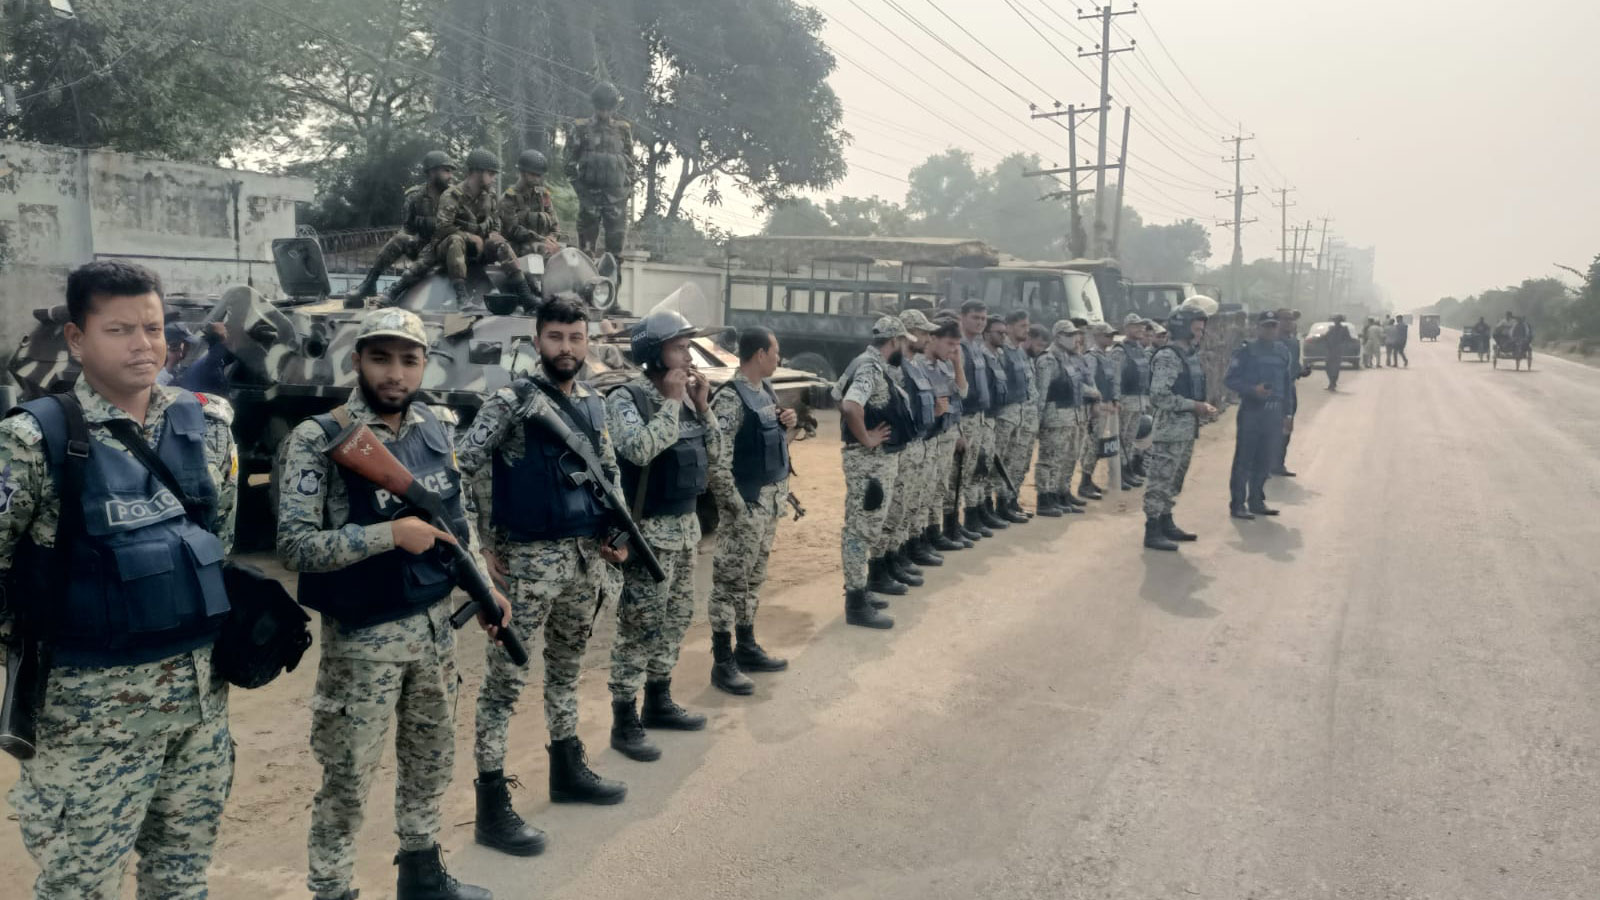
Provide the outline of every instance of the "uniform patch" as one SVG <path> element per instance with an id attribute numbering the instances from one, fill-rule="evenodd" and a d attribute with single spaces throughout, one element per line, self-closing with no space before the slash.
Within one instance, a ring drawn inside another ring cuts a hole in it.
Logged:
<path id="1" fill-rule="evenodd" d="M 717 417 L 720 430 L 726 433 L 733 431 L 733 425 L 732 416 L 728 414 L 722 414 Z"/>
<path id="2" fill-rule="evenodd" d="M 315 496 L 322 491 L 323 473 L 311 468 L 303 468 L 294 482 L 294 490 L 304 496 Z"/>
<path id="3" fill-rule="evenodd" d="M 474 421 L 471 427 L 462 439 L 464 446 L 470 448 L 486 447 L 493 429 L 493 422 L 488 418 L 480 415 Z"/>
<path id="4" fill-rule="evenodd" d="M 619 414 L 623 423 L 632 426 L 642 426 L 643 422 L 639 411 L 635 405 L 631 403 L 619 403 Z"/>
<path id="5" fill-rule="evenodd" d="M 0 472 L 0 515 L 9 513 L 13 496 L 20 488 L 11 481 L 10 465 L 8 465 L 3 472 Z"/>

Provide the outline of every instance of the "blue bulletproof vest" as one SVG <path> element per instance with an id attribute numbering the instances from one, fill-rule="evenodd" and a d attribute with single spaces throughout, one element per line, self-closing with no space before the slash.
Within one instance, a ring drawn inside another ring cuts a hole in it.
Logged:
<path id="1" fill-rule="evenodd" d="M 526 542 L 601 536 L 607 522 L 607 513 L 588 484 L 574 484 L 568 475 L 585 470 L 582 461 L 574 457 L 568 447 L 531 418 L 524 423 L 525 454 L 515 462 L 507 460 L 501 450 L 492 459 L 492 525 L 506 531 L 511 541 Z M 605 413 L 602 399 L 591 391 L 586 397 L 574 398 L 572 404 L 588 429 L 599 435 L 605 428 Z M 563 408 L 554 404 L 556 412 L 578 436 L 584 436 L 585 429 L 571 419 Z M 524 379 L 512 385 L 520 400 L 539 388 Z"/>
<path id="2" fill-rule="evenodd" d="M 212 643 L 230 607 L 222 581 L 223 544 L 213 531 L 218 496 L 205 460 L 205 420 L 201 402 L 192 394 L 182 392 L 165 412 L 155 450 L 191 503 L 194 515 L 137 458 L 91 437 L 87 444 L 79 532 L 58 531 L 54 547 L 42 548 L 25 536 L 18 544 L 12 596 L 51 647 L 56 665 L 95 667 L 136 665 L 177 655 Z M 83 457 L 78 447 L 69 447 L 67 414 L 53 397 L 42 397 L 21 406 L 42 426 L 51 471 L 61 497 L 66 454 Z"/>
<path id="3" fill-rule="evenodd" d="M 1149 359 L 1143 349 L 1135 344 L 1124 345 L 1123 362 L 1121 377 L 1121 393 L 1125 395 L 1146 395 L 1149 391 L 1150 378 Z"/>
<path id="4" fill-rule="evenodd" d="M 926 368 L 918 360 L 906 360 L 901 367 L 906 380 L 913 440 L 924 439 L 932 434 L 936 423 L 935 411 L 936 401 L 934 385 Z"/>
<path id="5" fill-rule="evenodd" d="M 348 630 L 401 620 L 422 611 L 449 595 L 456 585 L 457 573 L 452 554 L 437 546 L 419 555 L 395 548 L 337 570 L 300 573 L 297 592 L 299 602 L 329 618 Z M 441 497 L 450 516 L 449 529 L 464 543 L 469 532 L 461 496 L 461 477 L 453 464 L 448 437 L 441 423 L 425 405 L 415 406 L 423 420 L 385 448 L 425 487 Z M 362 477 L 338 467 L 349 501 L 349 523 L 365 527 L 420 513 L 410 504 Z M 343 429 L 330 413 L 312 418 L 332 440 Z"/>
<path id="6" fill-rule="evenodd" d="M 745 408 L 740 427 L 734 438 L 732 468 L 735 484 L 746 503 L 755 503 L 763 487 L 778 483 L 788 476 L 790 465 L 789 450 L 784 428 L 778 417 L 779 408 L 770 381 L 764 381 L 760 390 L 753 388 L 740 376 L 728 382 L 737 393 Z"/>
<path id="7" fill-rule="evenodd" d="M 618 462 L 623 489 L 630 504 L 643 518 L 682 515 L 695 510 L 698 498 L 706 489 L 709 478 L 709 461 L 705 442 L 706 426 L 686 404 L 678 422 L 679 440 L 649 462 L 642 508 L 638 497 L 640 481 L 646 470 L 619 456 Z M 629 382 L 618 389 L 628 392 L 643 420 L 648 422 L 659 409 L 641 386 Z"/>
<path id="8" fill-rule="evenodd" d="M 984 355 L 981 350 L 982 340 L 962 340 L 962 359 L 969 391 L 963 402 L 963 413 L 983 413 L 989 410 L 993 401 L 989 379 L 989 370 L 984 361 Z"/>
<path id="9" fill-rule="evenodd" d="M 1029 361 L 1025 350 L 1017 347 L 1007 347 L 1001 352 L 1004 365 L 1007 383 L 1007 406 L 1026 401 L 1028 392 L 1028 381 L 1027 372 Z"/>
<path id="10" fill-rule="evenodd" d="M 1265 400 L 1257 398 L 1251 390 L 1240 394 L 1240 414 L 1260 411 L 1269 413 L 1282 414 L 1291 383 L 1288 353 L 1274 340 L 1264 345 L 1252 341 L 1237 352 L 1236 362 L 1247 369 L 1242 380 L 1251 385 L 1265 383 L 1271 388 L 1272 394 Z"/>

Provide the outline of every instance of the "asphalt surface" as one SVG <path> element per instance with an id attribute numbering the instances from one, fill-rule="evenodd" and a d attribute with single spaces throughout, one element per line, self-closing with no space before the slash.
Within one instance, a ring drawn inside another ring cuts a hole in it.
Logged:
<path id="1" fill-rule="evenodd" d="M 1338 394 L 1324 392 L 1321 372 L 1301 383 L 1303 406 L 1290 463 L 1300 477 L 1268 483 L 1279 519 L 1236 523 L 1225 514 L 1232 417 L 1208 428 L 1176 517 L 1202 539 L 1176 554 L 1142 551 L 1137 496 L 1117 497 L 1083 518 L 1038 521 L 959 554 L 892 610 L 898 626 L 886 634 L 843 625 L 836 561 L 768 601 L 761 618 L 763 643 L 792 661 L 789 673 L 761 677 L 755 698 L 730 698 L 710 689 L 702 606 L 677 676 L 677 699 L 712 716 L 707 732 L 655 735 L 663 760 L 636 764 L 607 749 L 603 656 L 585 667 L 582 732 L 597 770 L 630 784 L 626 803 L 608 808 L 550 806 L 535 681 L 514 726 L 511 770 L 528 784 L 514 795 L 521 811 L 551 835 L 543 857 L 513 860 L 471 844 L 468 740 L 463 736 L 444 839 L 452 872 L 505 898 L 862 898 L 1107 898 L 1535 900 L 1600 897 L 1597 684 L 1600 636 L 1592 520 L 1600 505 L 1600 370 L 1542 357 L 1531 374 L 1457 361 L 1449 333 L 1440 344 L 1413 344 L 1410 369 L 1346 373 Z M 309 672 L 296 672 L 272 721 L 236 697 L 240 769 L 212 882 L 214 897 L 303 897 L 304 833 L 314 771 L 303 751 Z M 371 798 L 358 875 L 364 898 L 392 898 L 391 761 Z M 32 878 L 13 832 L 5 837 L 6 870 Z M 459 720 L 470 730 L 471 671 Z"/>

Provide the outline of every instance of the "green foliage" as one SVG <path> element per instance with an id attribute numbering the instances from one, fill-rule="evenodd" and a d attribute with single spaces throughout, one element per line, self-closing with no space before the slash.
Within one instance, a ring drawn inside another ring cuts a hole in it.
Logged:
<path id="1" fill-rule="evenodd" d="M 1600 338 L 1600 255 L 1597 255 L 1585 273 L 1584 284 L 1572 301 L 1567 316 L 1574 335 L 1581 338 Z"/>
<path id="2" fill-rule="evenodd" d="M 846 197 L 826 202 L 826 214 L 833 224 L 833 229 L 837 234 L 852 236 L 906 236 L 911 234 L 912 223 L 905 209 L 896 203 L 874 196 L 869 198 Z"/>
<path id="3" fill-rule="evenodd" d="M 820 236 L 838 233 L 834 221 L 824 209 L 809 199 L 801 198 L 776 204 L 770 211 L 764 230 L 764 234 L 778 236 Z"/>
<path id="4" fill-rule="evenodd" d="M 1525 279 L 1520 285 L 1490 290 L 1463 299 L 1443 298 L 1432 308 L 1446 326 L 1465 328 L 1475 323 L 1481 317 L 1492 326 L 1509 311 L 1526 319 L 1533 327 L 1535 335 L 1542 339 L 1570 336 L 1589 337 L 1600 335 L 1600 331 L 1585 330 L 1592 307 L 1586 303 L 1586 298 L 1595 296 L 1595 277 L 1600 274 L 1600 257 L 1590 269 L 1584 290 L 1574 299 L 1571 289 L 1556 278 Z"/>
<path id="5" fill-rule="evenodd" d="M 1125 277 L 1132 281 L 1183 281 L 1195 279 L 1212 253 L 1208 231 L 1192 218 L 1167 225 L 1147 225 L 1132 207 L 1124 207 L 1118 256 Z"/>

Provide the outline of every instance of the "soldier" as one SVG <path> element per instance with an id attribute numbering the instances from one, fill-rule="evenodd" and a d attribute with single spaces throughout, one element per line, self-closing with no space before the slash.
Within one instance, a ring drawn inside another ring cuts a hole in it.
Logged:
<path id="1" fill-rule="evenodd" d="M 458 883 L 445 872 L 437 841 L 441 799 L 451 780 L 454 754 L 454 719 L 458 682 L 449 599 L 456 582 L 455 564 L 436 542 L 456 543 L 403 500 L 358 475 L 335 467 L 324 452 L 331 440 L 349 425 L 366 425 L 420 481 L 442 496 L 453 528 L 478 553 L 462 499 L 451 439 L 453 412 L 414 402 L 427 364 L 428 338 L 420 318 L 407 310 L 379 309 L 366 314 L 352 355 L 358 384 L 341 407 L 300 423 L 289 436 L 279 478 L 278 556 L 286 568 L 299 573 L 297 599 L 323 617 L 310 743 L 324 775 L 312 805 L 308 887 L 320 898 L 355 898 L 350 884 L 366 796 L 379 767 L 384 734 L 395 719 L 398 898 L 489 898 L 488 890 Z M 491 634 L 510 620 L 508 605 L 490 619 L 479 618 Z M 530 833 L 531 853 L 543 848 L 543 835 Z"/>
<path id="2" fill-rule="evenodd" d="M 869 581 L 869 591 L 903 595 L 906 588 L 924 585 L 922 566 L 942 566 L 942 558 L 924 553 L 911 545 L 911 525 L 914 511 L 919 510 L 928 468 L 926 439 L 934 424 L 936 403 L 931 376 L 915 359 L 935 328 L 920 310 L 908 309 L 897 314 L 907 329 L 908 348 L 900 363 L 889 367 L 890 378 L 907 396 L 911 418 L 908 436 L 900 453 L 894 489 L 891 493 L 883 532 L 876 547 L 876 555 L 881 561 L 879 582 Z"/>
<path id="3" fill-rule="evenodd" d="M 498 157 L 486 150 L 479 149 L 467 154 L 467 176 L 462 182 L 447 189 L 439 198 L 435 231 L 432 239 L 415 264 L 390 287 L 386 295 L 386 305 L 396 305 L 402 294 L 442 266 L 450 281 L 458 305 L 464 308 L 472 302 L 467 283 L 469 260 L 479 262 L 494 260 L 505 275 L 505 287 L 525 303 L 532 304 L 531 288 L 510 245 L 500 233 L 501 224 L 494 187 L 500 168 Z"/>
<path id="4" fill-rule="evenodd" d="M 1193 541 L 1197 537 L 1176 526 L 1171 512 L 1182 489 L 1200 424 L 1218 411 L 1206 401 L 1206 377 L 1194 351 L 1203 337 L 1208 317 L 1205 306 L 1193 299 L 1185 301 L 1167 322 L 1175 339 L 1169 345 L 1158 348 L 1152 359 L 1151 404 L 1155 411 L 1153 442 L 1147 458 L 1148 478 L 1143 505 L 1146 518 L 1144 547 L 1170 551 L 1178 549 L 1175 541 Z"/>
<path id="5" fill-rule="evenodd" d="M 993 388 L 983 346 L 983 335 L 988 319 L 987 306 L 982 301 L 966 300 L 960 307 L 960 325 L 962 336 L 959 351 L 966 387 L 961 397 L 960 442 L 960 460 L 956 481 L 961 491 L 956 500 L 963 508 L 963 535 L 970 540 L 991 537 L 995 534 L 982 514 L 981 500 L 985 485 L 979 482 L 987 475 L 980 475 L 979 465 L 986 442 L 986 434 L 992 438 L 992 426 L 988 411 L 993 403 Z"/>
<path id="6" fill-rule="evenodd" d="M 603 83 L 596 86 L 591 95 L 594 111 L 593 118 L 577 121 L 567 144 L 566 174 L 577 192 L 580 203 L 578 230 L 580 248 L 594 257 L 597 253 L 600 228 L 605 228 L 605 251 L 619 257 L 623 249 L 626 231 L 626 207 L 636 174 L 632 125 L 614 114 L 620 104 L 620 95 L 614 85 Z"/>
<path id="7" fill-rule="evenodd" d="M 1091 343 L 1087 352 L 1080 357 L 1095 387 L 1095 402 L 1088 412 L 1085 437 L 1080 461 L 1081 471 L 1079 495 L 1092 499 L 1101 499 L 1104 491 L 1092 480 L 1100 457 L 1100 439 L 1108 427 L 1116 434 L 1116 420 L 1119 410 L 1121 380 L 1119 368 L 1111 352 L 1118 331 L 1106 322 L 1095 322 L 1087 328 Z"/>
<path id="8" fill-rule="evenodd" d="M 549 256 L 559 249 L 556 237 L 559 227 L 551 194 L 544 181 L 549 162 L 541 151 L 530 149 L 522 152 L 518 158 L 519 182 L 505 191 L 501 198 L 498 213 L 506 239 L 517 258 L 537 252 Z"/>
<path id="9" fill-rule="evenodd" d="M 1029 316 L 1026 310 L 1015 310 L 1005 315 L 998 346 L 990 345 L 1001 364 L 1001 371 L 1006 382 L 1006 401 L 996 417 L 996 438 L 995 459 L 1004 466 L 1017 490 L 1008 490 L 995 472 L 996 504 L 996 516 L 1014 524 L 1026 524 L 1030 518 L 1018 502 L 1025 456 L 1031 458 L 1033 441 L 1037 431 L 1030 361 L 1026 350 Z"/>
<path id="10" fill-rule="evenodd" d="M 1133 450 L 1141 417 L 1149 413 L 1148 398 L 1150 376 L 1148 348 L 1150 339 L 1149 323 L 1136 313 L 1129 313 L 1124 322 L 1124 341 L 1113 346 L 1110 352 L 1112 366 L 1120 383 L 1119 414 L 1121 418 L 1122 488 L 1127 491 L 1142 486 L 1142 456 Z"/>
<path id="11" fill-rule="evenodd" d="M 1278 315 L 1270 310 L 1259 314 L 1257 340 L 1246 343 L 1233 353 L 1225 378 L 1225 385 L 1240 396 L 1241 402 L 1237 416 L 1236 444 L 1230 480 L 1230 514 L 1233 518 L 1249 520 L 1259 516 L 1277 516 L 1279 512 L 1266 506 L 1263 487 L 1280 448 L 1285 428 L 1286 404 L 1292 385 L 1291 360 L 1287 350 L 1278 339 Z"/>
<path id="12" fill-rule="evenodd" d="M 1050 331 L 1042 325 L 1030 325 L 1022 345 L 1026 356 L 1028 391 L 1024 413 L 1022 446 L 1017 455 L 1017 466 L 1010 470 L 1019 488 L 1032 468 L 1036 444 L 1041 430 L 1043 389 L 1038 379 L 1038 363 L 1041 356 L 1048 351 L 1051 341 Z M 1038 488 L 1036 481 L 1036 513 L 1048 517 L 1060 517 L 1063 513 L 1053 500 L 1053 491 Z M 1048 500 L 1042 507 L 1037 499 Z"/>
<path id="13" fill-rule="evenodd" d="M 1039 390 L 1035 401 L 1038 407 L 1040 424 L 1038 462 L 1036 482 L 1038 508 L 1061 514 L 1082 514 L 1081 506 L 1069 502 L 1072 465 L 1079 452 L 1079 407 L 1082 401 L 1080 381 L 1076 376 L 1071 357 L 1073 345 L 1080 337 L 1080 328 L 1069 319 L 1055 322 L 1051 331 L 1054 343 L 1035 358 L 1036 380 Z"/>
<path id="14" fill-rule="evenodd" d="M 968 388 L 961 349 L 962 327 L 958 315 L 942 309 L 934 321 L 937 327 L 927 351 L 935 375 L 936 401 L 942 396 L 946 401 L 941 414 L 943 432 L 936 448 L 939 467 L 937 490 L 940 507 L 933 510 L 934 515 L 942 514 L 941 533 L 944 545 L 934 544 L 942 552 L 973 548 L 977 535 L 966 530 L 961 523 L 962 489 L 959 482 L 964 451 L 961 422 L 965 415 L 963 400 Z"/>
<path id="15" fill-rule="evenodd" d="M 1002 356 L 1006 338 L 1005 320 L 997 315 L 989 315 L 986 319 L 980 343 L 982 364 L 987 365 L 991 402 L 986 412 L 987 419 L 982 450 L 978 464 L 980 493 L 978 499 L 981 519 L 994 531 L 1002 530 L 1014 523 L 1011 516 L 1001 514 L 1002 505 L 995 498 L 1005 490 L 998 473 L 999 441 L 1002 413 L 1008 413 L 1014 405 L 1011 395 L 1011 387 Z"/>
<path id="16" fill-rule="evenodd" d="M 1076 383 L 1073 425 L 1073 433 L 1069 440 L 1072 454 L 1065 462 L 1065 479 L 1061 499 L 1067 504 L 1082 508 L 1087 506 L 1086 499 L 1100 500 L 1104 494 L 1091 484 L 1086 490 L 1082 484 L 1086 479 L 1080 479 L 1079 494 L 1075 496 L 1071 491 L 1073 470 L 1083 462 L 1093 438 L 1096 409 L 1102 398 L 1094 362 L 1086 350 L 1088 323 L 1086 319 L 1072 318 L 1072 324 L 1078 329 L 1066 346 L 1066 364 Z M 1084 466 L 1084 475 L 1090 474 L 1090 467 Z"/>
<path id="17" fill-rule="evenodd" d="M 1296 477 L 1295 473 L 1286 468 L 1286 454 L 1291 439 L 1298 406 L 1297 381 L 1309 375 L 1309 370 L 1303 365 L 1301 345 L 1298 336 L 1299 311 L 1285 308 L 1278 310 L 1280 341 L 1288 352 L 1291 360 L 1291 375 L 1285 413 L 1285 425 L 1281 445 L 1271 474 L 1278 477 Z"/>
<path id="18" fill-rule="evenodd" d="M 1170 336 L 1167 328 L 1161 322 L 1153 322 L 1151 329 L 1151 341 L 1149 350 L 1152 358 L 1156 350 L 1168 345 Z"/>
<path id="19" fill-rule="evenodd" d="M 893 619 L 880 612 L 889 602 L 868 591 L 868 579 L 882 567 L 882 559 L 869 557 L 882 532 L 898 470 L 899 452 L 909 435 L 909 400 L 887 372 L 889 367 L 901 364 L 906 350 L 907 330 L 899 318 L 885 315 L 873 325 L 871 345 L 853 362 L 834 390 L 841 399 L 842 460 L 847 492 L 841 547 L 847 624 L 879 629 L 893 628 Z"/>
<path id="20" fill-rule="evenodd" d="M 226 684 L 212 672 L 212 645 L 230 607 L 220 571 L 233 539 L 238 463 L 230 426 L 233 411 L 223 399 L 155 384 L 166 354 L 161 283 L 154 273 L 125 261 L 97 261 L 74 270 L 67 279 L 65 339 L 83 369 L 71 391 L 30 401 L 0 424 L 0 566 L 6 586 L 0 610 L 0 645 L 8 655 L 40 641 L 50 652 L 36 715 L 35 755 L 21 762 L 18 780 L 8 796 L 28 851 L 40 869 L 32 895 L 41 900 L 118 897 L 130 855 L 138 851 L 138 898 L 205 898 L 208 868 L 234 769 Z M 142 460 L 141 450 L 164 467 L 153 468 Z M 69 456 L 69 444 L 87 449 Z"/>
<path id="21" fill-rule="evenodd" d="M 756 641 L 754 625 L 778 521 L 787 498 L 790 463 L 787 430 L 797 425 L 795 410 L 779 407 L 770 380 L 781 359 L 777 337 L 768 329 L 757 326 L 741 332 L 738 345 L 740 371 L 713 395 L 710 408 L 726 449 L 710 472 L 710 484 L 719 509 L 718 544 L 713 563 L 713 581 L 708 610 L 712 630 L 714 663 L 711 678 L 712 685 L 732 695 L 753 694 L 755 684 L 743 673 L 784 671 L 788 661 L 770 656 Z"/>
<path id="22" fill-rule="evenodd" d="M 453 182 L 456 164 L 446 152 L 435 150 L 424 155 L 422 165 L 426 181 L 405 191 L 400 229 L 385 243 L 363 281 L 347 296 L 353 300 L 375 295 L 377 279 L 402 257 L 415 261 L 432 240 L 436 227 L 436 217 L 439 199 Z"/>
<path id="23" fill-rule="evenodd" d="M 617 608 L 618 630 L 611 656 L 612 747 L 637 762 L 658 760 L 661 751 L 649 740 L 644 728 L 689 731 L 704 729 L 706 717 L 689 713 L 672 700 L 670 687 L 683 636 L 693 616 L 695 551 L 702 535 L 696 505 L 708 486 L 711 467 L 721 465 L 724 449 L 721 432 L 711 425 L 708 382 L 693 366 L 688 345 L 697 328 L 678 312 L 666 310 L 649 313 L 635 329 L 631 341 L 633 361 L 644 368 L 641 374 L 608 394 L 607 425 L 618 455 L 623 485 L 641 531 L 668 577 L 658 583 L 638 560 L 624 567 L 625 585 Z M 642 683 L 645 693 L 642 718 L 635 701 Z"/>
<path id="24" fill-rule="evenodd" d="M 549 787 L 552 802 L 620 803 L 626 795 L 626 785 L 600 777 L 588 767 L 583 745 L 577 736 L 577 690 L 581 662 L 602 592 L 613 588 L 622 577 L 611 568 L 626 561 L 629 549 L 608 538 L 609 516 L 590 487 L 570 477 L 572 452 L 535 417 L 551 414 L 588 442 L 614 485 L 619 476 L 601 395 L 577 377 L 588 355 L 588 324 L 582 304 L 572 296 L 559 296 L 541 304 L 535 319 L 535 340 L 540 359 L 533 374 L 497 391 L 484 403 L 461 442 L 460 463 L 474 499 L 485 556 L 496 573 L 508 580 L 514 627 L 524 636 L 544 631 L 544 700 L 550 759 Z M 501 648 L 488 647 L 484 682 L 477 697 L 475 755 L 480 785 L 499 786 L 509 782 L 503 772 L 510 718 L 528 679 L 528 668 L 516 666 Z M 495 788 L 492 796 L 480 798 L 476 819 L 478 842 L 515 855 L 524 855 L 523 825 L 502 789 Z"/>

